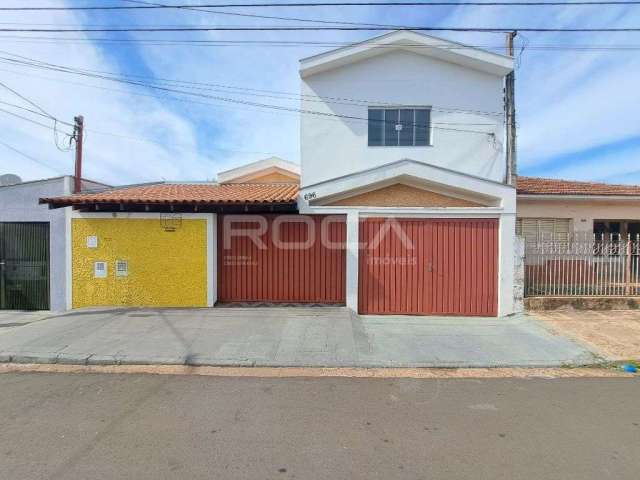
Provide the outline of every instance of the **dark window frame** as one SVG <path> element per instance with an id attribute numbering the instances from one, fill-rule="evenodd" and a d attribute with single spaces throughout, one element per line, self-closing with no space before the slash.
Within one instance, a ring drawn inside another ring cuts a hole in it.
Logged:
<path id="1" fill-rule="evenodd" d="M 378 107 L 372 106 L 368 108 L 368 126 L 367 145 L 370 147 L 427 147 L 432 146 L 432 133 L 431 108 L 423 106 L 383 107 Z M 426 127 L 424 132 L 419 131 L 416 118 L 419 114 L 426 115 Z M 413 127 L 409 144 L 407 136 L 402 134 L 407 124 Z M 388 140 L 392 131 L 396 141 L 391 144 Z M 408 111 L 412 112 L 412 121 L 405 118 Z M 375 112 L 375 118 L 372 122 L 372 112 Z M 402 126 L 400 130 L 396 129 L 398 125 Z M 377 112 L 382 112 L 382 119 L 378 113 Z M 390 125 L 394 125 L 392 130 Z M 375 126 L 379 123 L 379 127 Z"/>

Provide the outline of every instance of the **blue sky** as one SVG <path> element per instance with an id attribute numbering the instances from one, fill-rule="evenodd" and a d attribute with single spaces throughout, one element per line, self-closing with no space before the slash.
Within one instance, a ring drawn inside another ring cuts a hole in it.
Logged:
<path id="1" fill-rule="evenodd" d="M 0 80 L 36 102 L 56 117 L 68 121 L 81 112 L 86 118 L 85 176 L 116 184 L 161 180 L 212 180 L 217 171 L 272 155 L 299 162 L 299 119 L 297 114 L 203 98 L 178 95 L 86 77 L 15 65 L 0 59 Z M 552 34 L 527 33 L 518 37 L 517 101 L 519 128 L 519 170 L 521 174 L 625 183 L 640 183 L 640 123 L 637 112 L 640 105 L 640 49 L 575 49 L 587 46 L 640 46 L 640 33 Z M 17 34 L 3 34 L 0 58 L 19 55 L 73 68 L 220 85 L 193 90 L 207 95 L 292 107 L 299 106 L 298 60 L 328 48 L 308 45 L 289 47 L 267 45 L 205 46 L 138 43 L 117 44 L 93 41 L 97 37 L 114 39 L 299 40 L 350 42 L 374 36 L 376 32 L 267 32 L 261 33 L 209 32 L 202 33 L 72 34 L 32 34 L 40 38 L 15 38 Z M 0 21 L 7 26 L 43 24 L 53 27 L 116 25 L 295 25 L 301 23 L 234 16 L 227 13 L 246 13 L 318 19 L 408 25 L 486 27 L 627 27 L 640 25 L 640 5 L 612 7 L 334 7 L 283 9 L 218 9 L 218 13 L 170 10 L 102 12 L 0 12 Z M 73 153 L 56 149 L 53 131 L 0 111 L 1 141 L 25 153 L 28 158 L 0 145 L 0 173 L 17 173 L 27 180 L 73 172 Z M 454 40 L 495 49 L 504 44 L 503 34 L 488 33 L 438 34 Z M 78 6 L 106 3 L 87 0 L 40 0 L 32 4 Z M 47 119 L 1 103 L 0 108 L 51 125 Z M 0 101 L 31 107 L 7 91 L 0 91 Z M 58 143 L 63 143 L 65 126 L 59 124 Z M 2 5 L 24 5 L 23 1 L 9 0 Z M 125 5 L 125 1 L 113 0 L 107 3 Z M 291 92 L 288 96 L 264 91 Z M 70 38 L 54 42 L 51 38 Z"/>

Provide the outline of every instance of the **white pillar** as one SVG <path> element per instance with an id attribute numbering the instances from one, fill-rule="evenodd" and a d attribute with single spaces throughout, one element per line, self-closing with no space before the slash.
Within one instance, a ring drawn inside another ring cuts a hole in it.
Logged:
<path id="1" fill-rule="evenodd" d="M 515 214 L 503 214 L 500 216 L 499 235 L 499 293 L 498 316 L 504 316 L 514 313 L 514 257 L 515 235 Z"/>
<path id="2" fill-rule="evenodd" d="M 217 273 L 218 269 L 217 248 L 217 214 L 212 213 L 207 216 L 206 222 L 207 228 L 207 303 L 208 307 L 213 307 L 217 300 L 217 285 L 218 277 Z"/>
<path id="3" fill-rule="evenodd" d="M 358 246 L 359 240 L 359 216 L 357 211 L 347 212 L 346 265 L 346 303 L 347 307 L 357 313 L 358 309 L 358 260 L 359 250 Z"/>

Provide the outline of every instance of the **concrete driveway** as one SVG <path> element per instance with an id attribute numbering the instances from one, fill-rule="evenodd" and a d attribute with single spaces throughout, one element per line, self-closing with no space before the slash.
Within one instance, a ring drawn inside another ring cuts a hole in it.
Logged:
<path id="1" fill-rule="evenodd" d="M 74 311 L 24 325 L 0 329 L 0 361 L 36 363 L 113 364 L 182 364 L 197 365 L 353 367 L 442 367 L 543 366 L 575 365 L 592 363 L 597 360 L 590 352 L 567 338 L 553 334 L 531 317 L 523 315 L 504 318 L 421 317 L 387 316 L 355 316 L 344 308 L 322 307 L 289 307 L 281 308 L 149 309 L 112 309 Z"/>

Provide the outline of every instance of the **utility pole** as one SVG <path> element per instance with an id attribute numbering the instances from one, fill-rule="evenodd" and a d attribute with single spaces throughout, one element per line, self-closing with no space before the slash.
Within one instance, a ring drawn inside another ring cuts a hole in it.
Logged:
<path id="1" fill-rule="evenodd" d="M 79 116 L 74 117 L 74 137 L 76 149 L 75 154 L 75 158 L 74 189 L 73 193 L 80 193 L 82 186 L 82 174 L 83 138 L 84 118 L 80 114 Z"/>
<path id="2" fill-rule="evenodd" d="M 506 130 L 506 174 L 505 183 L 516 186 L 517 178 L 517 162 L 516 139 L 516 121 L 515 98 L 515 74 L 513 70 L 506 76 L 505 87 L 505 108 Z M 514 40 L 518 31 L 507 32 L 506 43 L 507 55 L 514 57 Z"/>

